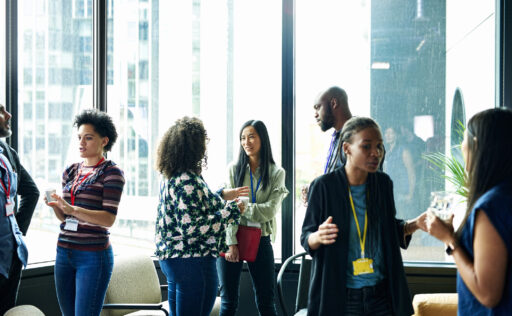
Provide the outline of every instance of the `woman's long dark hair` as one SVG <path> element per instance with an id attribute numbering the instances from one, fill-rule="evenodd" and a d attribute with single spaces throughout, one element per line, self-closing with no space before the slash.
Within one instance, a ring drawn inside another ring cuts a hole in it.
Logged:
<path id="1" fill-rule="evenodd" d="M 262 190 L 266 188 L 270 181 L 270 165 L 275 164 L 272 153 L 270 141 L 267 129 L 264 123 L 258 120 L 250 120 L 242 125 L 239 135 L 239 140 L 241 141 L 242 132 L 246 127 L 251 126 L 255 129 L 261 141 L 260 156 L 260 170 L 262 178 L 261 182 Z M 235 170 L 235 185 L 238 187 L 243 186 L 244 176 L 245 178 L 246 167 L 249 162 L 249 158 L 241 144 L 240 145 L 239 156 Z"/>
<path id="2" fill-rule="evenodd" d="M 467 128 L 467 143 L 469 154 L 469 159 L 467 168 L 468 172 L 468 191 L 467 208 L 465 217 L 457 232 L 458 237 L 459 236 L 477 200 L 490 189 L 506 179 L 512 177 L 512 111 L 504 108 L 494 108 L 477 113 L 469 120 Z"/>

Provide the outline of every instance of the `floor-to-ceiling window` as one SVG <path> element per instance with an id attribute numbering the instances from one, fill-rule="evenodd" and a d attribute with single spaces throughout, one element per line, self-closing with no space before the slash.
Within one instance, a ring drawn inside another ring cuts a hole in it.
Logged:
<path id="1" fill-rule="evenodd" d="M 54 0 L 50 1 L 28 0 L 19 0 L 18 5 L 18 102 L 18 150 L 22 163 L 32 176 L 42 192 L 48 188 L 61 189 L 61 176 L 65 166 L 79 159 L 76 129 L 72 127 L 74 115 L 81 110 L 92 107 L 92 0 Z M 34 214 L 30 229 L 26 239 L 30 251 L 29 262 L 54 260 L 56 240 L 59 228 L 59 222 L 53 213 L 52 209 L 44 205 L 41 199 Z"/>
<path id="2" fill-rule="evenodd" d="M 259 119 L 267 124 L 276 160 L 280 162 L 281 127 L 279 110 L 281 77 L 280 71 L 281 19 L 280 4 L 274 1 L 260 1 L 257 6 L 230 0 L 212 2 L 198 0 L 182 2 L 151 0 L 114 0 L 109 2 L 108 66 L 112 68 L 108 78 L 108 112 L 116 119 L 120 133 L 119 143 L 113 150 L 112 158 L 123 168 L 127 180 L 118 215 L 118 223 L 112 230 L 112 239 L 114 244 L 127 250 L 134 247 L 143 252 L 152 253 L 159 183 L 159 175 L 154 171 L 155 152 L 160 136 L 179 118 L 185 115 L 198 117 L 203 120 L 210 139 L 207 150 L 208 164 L 202 175 L 214 191 L 227 180 L 226 168 L 228 163 L 237 158 L 239 149 L 238 129 L 246 120 Z M 276 254 L 280 254 L 280 248 L 276 247 Z M 265 16 L 265 23 L 260 22 Z"/>
<path id="3" fill-rule="evenodd" d="M 381 125 L 386 151 L 384 170 L 392 177 L 398 218 L 414 218 L 429 207 L 431 192 L 453 190 L 443 178 L 444 171 L 434 168 L 422 155 L 434 152 L 450 153 L 452 147 L 459 144 L 451 139 L 457 139 L 458 121 L 464 124 L 475 112 L 495 106 L 495 1 L 468 2 L 464 1 L 425 0 L 407 1 L 394 0 L 382 1 L 346 1 L 324 0 L 314 2 L 297 0 L 296 7 L 296 150 L 295 252 L 303 251 L 299 242 L 300 230 L 305 209 L 300 200 L 300 188 L 322 173 L 332 131 L 322 133 L 313 116 L 313 104 L 319 93 L 335 84 L 346 90 L 352 115 L 371 116 Z M 414 236 L 411 246 L 403 255 L 406 260 L 433 261 L 448 261 L 441 243 L 421 232 Z M 464 211 L 464 204 L 456 202 L 453 206 L 458 218 Z"/>
<path id="4" fill-rule="evenodd" d="M 0 23 L 0 89 L 5 92 L 6 82 L 6 70 L 5 66 L 6 64 L 5 60 L 6 56 L 6 45 L 5 47 L 6 39 L 5 37 L 6 33 L 6 23 Z M 0 6 L 0 21 L 6 21 L 6 6 Z M 0 103 L 5 106 L 5 94 L 0 94 Z"/>
<path id="5" fill-rule="evenodd" d="M 179 118 L 185 115 L 196 116 L 203 120 L 210 139 L 208 147 L 208 166 L 202 175 L 214 191 L 227 180 L 227 164 L 239 157 L 239 130 L 243 123 L 252 119 L 262 120 L 267 126 L 276 163 L 281 164 L 281 4 L 277 1 L 258 1 L 258 5 L 230 0 L 208 1 L 109 0 L 107 4 L 107 110 L 116 123 L 119 138 L 108 157 L 116 162 L 124 170 L 126 182 L 116 222 L 110 231 L 115 254 L 140 252 L 151 255 L 154 250 L 154 229 L 158 199 L 159 175 L 154 171 L 155 152 L 160 136 Z M 72 121 L 78 111 L 92 106 L 92 22 L 93 2 L 84 0 L 31 1 L 19 0 L 19 9 L 20 107 L 20 157 L 42 190 L 48 187 L 60 189 L 60 178 L 66 164 L 79 160 Z M 35 213 L 31 228 L 27 237 L 31 262 L 53 259 L 58 230 L 58 222 L 52 211 L 41 202 Z M 281 234 L 278 233 L 275 251 L 277 258 L 281 253 Z"/>

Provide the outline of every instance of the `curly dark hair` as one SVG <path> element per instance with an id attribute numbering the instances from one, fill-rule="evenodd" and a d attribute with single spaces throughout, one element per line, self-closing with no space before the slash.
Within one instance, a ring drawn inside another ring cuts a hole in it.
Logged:
<path id="1" fill-rule="evenodd" d="M 107 113 L 95 110 L 85 110 L 77 115 L 76 115 L 73 126 L 80 128 L 81 125 L 88 124 L 92 125 L 95 131 L 102 137 L 106 137 L 110 140 L 108 142 L 104 148 L 104 152 L 110 151 L 117 139 L 118 135 L 115 126 L 111 117 Z"/>
<path id="2" fill-rule="evenodd" d="M 157 149 L 156 162 L 155 168 L 168 179 L 182 172 L 192 172 L 197 174 L 201 174 L 202 168 L 206 166 L 207 158 L 206 151 L 207 133 L 202 122 L 199 118 L 185 116 L 177 120 L 174 125 L 167 130 L 160 141 Z"/>

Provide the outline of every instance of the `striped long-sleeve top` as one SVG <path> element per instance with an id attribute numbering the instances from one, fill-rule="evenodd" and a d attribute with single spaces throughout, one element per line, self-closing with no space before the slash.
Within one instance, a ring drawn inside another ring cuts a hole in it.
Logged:
<path id="1" fill-rule="evenodd" d="M 75 199 L 75 205 L 90 210 L 106 211 L 116 215 L 125 182 L 124 176 L 122 170 L 113 162 L 109 160 L 105 160 L 98 167 L 86 166 L 81 163 L 76 163 L 66 168 L 63 174 L 62 181 L 62 189 L 63 197 L 67 202 L 71 204 L 70 192 L 77 176 L 77 186 L 74 191 Z M 110 245 L 109 238 L 109 232 L 107 227 L 79 220 L 77 231 L 73 231 L 65 229 L 65 222 L 61 223 L 61 232 L 58 238 L 58 245 L 65 248 L 90 251 L 97 251 L 106 249 Z"/>

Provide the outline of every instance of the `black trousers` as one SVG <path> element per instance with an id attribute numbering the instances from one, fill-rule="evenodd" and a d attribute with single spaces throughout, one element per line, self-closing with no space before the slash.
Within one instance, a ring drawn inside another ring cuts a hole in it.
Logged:
<path id="1" fill-rule="evenodd" d="M 22 268 L 22 264 L 18 257 L 16 251 L 13 256 L 8 278 L 3 277 L 5 276 L 0 275 L 0 315 L 2 315 L 8 310 L 16 305 L 18 290 L 20 282 Z"/>
<path id="2" fill-rule="evenodd" d="M 365 287 L 358 289 L 353 289 L 347 288 L 347 296 L 345 316 L 392 316 L 393 314 L 391 306 L 391 302 L 387 292 L 388 288 L 385 281 L 381 281 L 380 283 L 374 286 Z"/>
<path id="3" fill-rule="evenodd" d="M 256 297 L 256 304 L 260 315 L 265 316 L 278 316 L 275 301 L 275 284 L 276 280 L 275 276 L 274 257 L 273 249 L 270 240 L 270 236 L 263 236 L 260 240 L 257 256 L 255 262 L 248 262 L 249 271 L 252 279 L 253 287 Z M 217 258 L 217 270 L 219 278 L 221 299 L 221 307 L 219 315 L 224 316 L 234 316 L 237 310 L 239 301 L 239 293 L 240 281 L 243 264 L 243 262 L 229 262 L 223 258 Z"/>

